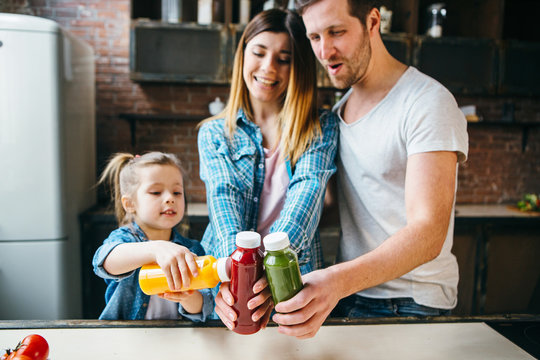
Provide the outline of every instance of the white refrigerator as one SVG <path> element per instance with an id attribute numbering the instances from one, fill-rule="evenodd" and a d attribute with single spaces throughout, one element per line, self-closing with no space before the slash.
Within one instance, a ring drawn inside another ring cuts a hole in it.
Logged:
<path id="1" fill-rule="evenodd" d="M 95 204 L 95 107 L 94 56 L 92 48 L 63 29 L 54 21 L 32 16 L 0 13 L 0 320 L 19 319 L 75 319 L 82 318 L 80 242 L 79 214 Z"/>

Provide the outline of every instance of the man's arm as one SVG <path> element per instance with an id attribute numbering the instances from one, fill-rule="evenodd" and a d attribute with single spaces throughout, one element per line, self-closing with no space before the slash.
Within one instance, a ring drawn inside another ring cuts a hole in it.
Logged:
<path id="1" fill-rule="evenodd" d="M 454 152 L 429 152 L 409 156 L 405 186 L 405 196 L 407 225 L 390 237 L 376 249 L 355 259 L 304 275 L 304 289 L 292 299 L 277 305 L 273 320 L 280 325 L 279 331 L 284 334 L 304 338 L 313 337 L 336 304 L 342 298 L 399 277 L 438 256 L 445 241 L 454 200 L 457 156 Z"/>

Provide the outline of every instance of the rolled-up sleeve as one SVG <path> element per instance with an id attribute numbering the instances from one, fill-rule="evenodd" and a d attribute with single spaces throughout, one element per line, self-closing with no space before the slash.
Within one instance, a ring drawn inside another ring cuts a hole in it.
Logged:
<path id="1" fill-rule="evenodd" d="M 179 312 L 181 316 L 195 322 L 205 322 L 214 311 L 214 297 L 212 293 L 211 289 L 203 289 L 199 291 L 203 297 L 203 303 L 201 313 L 193 314 L 186 312 L 182 305 L 179 302 Z"/>
<path id="2" fill-rule="evenodd" d="M 92 263 L 95 274 L 100 277 L 104 279 L 108 279 L 118 281 L 128 277 L 132 275 L 136 271 L 134 270 L 123 274 L 117 275 L 113 275 L 109 273 L 104 269 L 103 264 L 105 260 L 110 253 L 115 247 L 124 243 L 133 242 L 133 235 L 129 233 L 126 233 L 125 229 L 120 228 L 113 231 L 100 247 L 95 252 Z"/>

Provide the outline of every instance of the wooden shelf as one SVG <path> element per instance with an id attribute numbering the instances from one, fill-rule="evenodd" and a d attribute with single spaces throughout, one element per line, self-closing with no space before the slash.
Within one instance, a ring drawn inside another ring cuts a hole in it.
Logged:
<path id="1" fill-rule="evenodd" d="M 477 127 L 507 127 L 522 128 L 522 152 L 524 152 L 527 146 L 528 142 L 528 138 L 530 129 L 536 127 L 540 127 L 540 122 L 525 122 L 503 121 L 481 121 L 477 122 L 468 122 L 468 126 Z"/>
<path id="2" fill-rule="evenodd" d="M 130 129 L 131 144 L 134 148 L 136 144 L 136 135 L 137 121 L 176 121 L 193 122 L 197 122 L 201 121 L 211 115 L 197 115 L 175 114 L 135 114 L 121 113 L 118 117 L 125 120 L 129 123 Z"/>

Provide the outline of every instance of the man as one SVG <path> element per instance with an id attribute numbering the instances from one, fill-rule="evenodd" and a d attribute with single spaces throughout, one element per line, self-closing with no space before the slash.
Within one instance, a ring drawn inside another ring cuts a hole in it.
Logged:
<path id="1" fill-rule="evenodd" d="M 325 269 L 314 271 L 303 276 L 304 289 L 290 300 L 276 305 L 273 320 L 279 324 L 281 333 L 302 338 L 313 337 L 337 303 L 341 315 L 352 317 L 377 316 L 418 316 L 447 314 L 457 303 L 458 268 L 455 257 L 451 254 L 457 172 L 457 164 L 466 160 L 468 145 L 466 122 L 453 97 L 442 85 L 415 69 L 399 62 L 387 52 L 379 32 L 380 14 L 374 1 L 365 0 L 297 0 L 297 9 L 303 18 L 314 53 L 325 68 L 336 88 L 351 88 L 334 109 L 340 119 L 340 137 L 338 171 L 338 194 L 342 233 L 338 263 Z"/>

